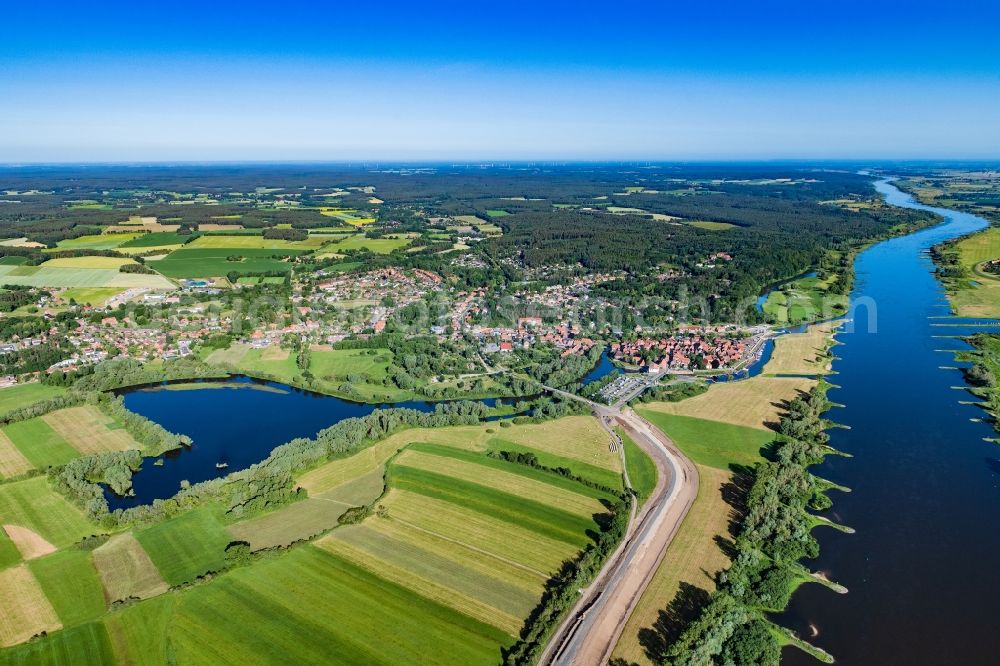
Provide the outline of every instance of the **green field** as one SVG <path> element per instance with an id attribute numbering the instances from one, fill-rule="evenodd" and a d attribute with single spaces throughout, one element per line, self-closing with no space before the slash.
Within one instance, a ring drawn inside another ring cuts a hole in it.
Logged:
<path id="1" fill-rule="evenodd" d="M 76 542 L 85 537 L 99 531 L 87 521 L 82 512 L 72 505 L 63 497 L 50 488 L 48 481 L 45 477 L 36 477 L 27 480 L 10 483 L 0 484 L 0 524 L 10 524 L 22 526 L 35 532 L 50 543 L 58 547 L 66 546 Z"/>
<path id="2" fill-rule="evenodd" d="M 66 392 L 65 388 L 46 385 L 37 383 L 19 384 L 11 387 L 0 389 L 0 415 L 31 404 L 60 395 Z"/>
<path id="3" fill-rule="evenodd" d="M 493 218 L 509 216 L 511 213 L 505 210 L 499 209 L 487 209 L 486 214 Z"/>
<path id="4" fill-rule="evenodd" d="M 387 349 L 366 350 L 345 350 L 313 351 L 310 357 L 310 371 L 317 377 L 345 378 L 349 374 L 353 373 L 365 375 L 377 381 L 381 381 L 386 375 L 387 369 L 393 361 L 393 353 Z"/>
<path id="5" fill-rule="evenodd" d="M 655 487 L 657 480 L 657 470 L 655 465 L 648 455 L 619 427 L 617 431 L 622 440 L 624 447 L 625 460 L 631 484 L 641 503 L 647 499 Z"/>
<path id="6" fill-rule="evenodd" d="M 135 536 L 166 581 L 172 586 L 188 582 L 207 572 L 220 570 L 224 564 L 224 552 L 229 539 L 211 507 L 202 507 L 137 532 Z"/>
<path id="7" fill-rule="evenodd" d="M 65 239 L 58 242 L 56 248 L 50 251 L 85 249 L 96 249 L 101 250 L 114 249 L 131 241 L 142 235 L 138 233 L 116 233 L 114 234 L 108 234 L 88 235 L 70 239 Z"/>
<path id="8" fill-rule="evenodd" d="M 157 289 L 172 289 L 174 285 L 160 275 L 125 273 L 119 272 L 117 268 L 77 267 L 59 266 L 66 260 L 51 260 L 58 263 L 51 265 L 51 261 L 38 266 L 28 266 L 0 265 L 0 283 L 26 286 L 59 288 L 63 287 L 74 288 L 114 287 L 119 288 L 145 287 Z"/>
<path id="9" fill-rule="evenodd" d="M 640 409 L 638 413 L 667 434 L 687 456 L 697 463 L 721 469 L 728 470 L 732 464 L 752 465 L 763 460 L 762 452 L 774 441 L 774 432 L 691 417 Z"/>
<path id="10" fill-rule="evenodd" d="M 30 562 L 29 566 L 56 612 L 64 627 L 72 626 L 96 619 L 105 612 L 105 604 L 103 587 L 92 562 L 90 552 L 78 549 L 66 549 Z"/>
<path id="11" fill-rule="evenodd" d="M 75 288 L 67 289 L 60 294 L 60 298 L 67 302 L 72 300 L 79 304 L 95 306 L 99 307 L 104 306 L 109 299 L 125 291 L 119 288 L 102 288 Z"/>
<path id="12" fill-rule="evenodd" d="M 410 239 L 406 238 L 370 238 L 360 235 L 356 235 L 326 247 L 327 251 L 340 252 L 347 250 L 368 250 L 376 254 L 388 254 L 398 249 L 405 247 L 410 244 Z"/>
<path id="13" fill-rule="evenodd" d="M 286 278 L 275 276 L 251 276 L 249 277 L 239 277 L 236 284 L 248 286 L 263 284 L 284 284 Z"/>
<path id="14" fill-rule="evenodd" d="M 192 235 L 184 235 L 173 232 L 152 232 L 150 233 L 138 234 L 120 245 L 121 248 L 151 248 L 175 245 L 183 245 L 192 239 Z"/>
<path id="15" fill-rule="evenodd" d="M 172 252 L 162 259 L 147 262 L 148 266 L 168 277 L 177 278 L 196 278 L 225 276 L 232 271 L 239 273 L 288 272 L 292 266 L 281 258 L 299 255 L 302 250 L 282 250 L 239 248 L 195 248 L 186 246 Z M 240 257 L 239 261 L 229 261 L 227 257 Z"/>
<path id="16" fill-rule="evenodd" d="M 201 235 L 187 245 L 185 249 L 226 249 L 231 250 L 254 249 L 289 251 L 295 251 L 299 252 L 318 248 L 330 240 L 319 236 L 311 236 L 301 241 L 291 241 L 279 239 L 267 239 L 259 234 L 247 233 L 243 234 L 209 234 Z"/>
<path id="17" fill-rule="evenodd" d="M 0 660 L 12 666 L 34 666 L 41 664 L 67 666 L 116 663 L 110 639 L 104 625 L 99 621 L 51 633 L 43 640 L 24 644 L 0 652 Z"/>
<path id="18" fill-rule="evenodd" d="M 483 452 L 489 428 L 473 426 L 427 430 L 411 429 L 392 436 L 440 434 L 441 444 L 409 443 L 388 467 L 389 492 L 378 501 L 384 507 L 358 525 L 336 526 L 344 509 L 371 502 L 381 495 L 385 462 L 396 450 L 377 444 L 333 465 L 364 457 L 349 479 L 278 510 L 223 528 L 219 510 L 209 504 L 131 533 L 120 533 L 93 551 L 68 547 L 88 525 L 57 536 L 52 519 L 58 514 L 45 478 L 0 485 L 0 521 L 28 526 L 65 549 L 29 562 L 39 586 L 38 608 L 50 603 L 48 637 L 0 652 L 2 663 L 372 663 L 495 664 L 503 647 L 511 644 L 541 597 L 551 574 L 588 544 L 611 495 L 561 475 L 489 457 Z M 541 452 L 570 450 L 585 460 L 592 454 L 577 449 L 593 447 L 613 461 L 593 419 L 573 416 L 553 424 L 514 426 L 506 434 L 518 441 L 535 439 Z M 248 565 L 225 571 L 224 548 L 232 539 L 246 539 L 259 548 L 282 545 L 324 532 L 316 542 L 265 556 Z M 180 585 L 210 571 L 222 572 L 201 584 L 167 592 L 165 584 Z M 20 561 L 16 549 L 0 540 L 0 562 L 9 565 Z M 107 613 L 105 600 L 130 598 L 130 605 Z M 15 640 L 25 640 L 27 624 L 21 622 Z M 65 628 L 55 631 L 52 610 Z M 391 627 L 391 632 L 372 631 L 372 626 Z"/>
<path id="19" fill-rule="evenodd" d="M 79 457 L 80 453 L 67 442 L 47 423 L 39 416 L 25 421 L 15 422 L 3 427 L 2 431 L 22 454 L 38 469 L 44 469 L 51 466 L 60 466 L 75 458 Z"/>

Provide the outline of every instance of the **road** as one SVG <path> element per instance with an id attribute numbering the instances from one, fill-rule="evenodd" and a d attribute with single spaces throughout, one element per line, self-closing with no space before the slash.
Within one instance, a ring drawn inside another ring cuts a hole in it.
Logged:
<path id="1" fill-rule="evenodd" d="M 598 665 L 607 662 L 632 612 L 656 571 L 669 545 L 697 495 L 698 485 L 697 469 L 664 434 L 629 409 L 619 412 L 617 408 L 605 406 L 557 389 L 545 387 L 554 393 L 585 402 L 594 410 L 605 425 L 616 423 L 650 456 L 658 470 L 657 485 L 640 512 L 634 513 L 626 537 L 588 588 L 582 590 L 576 606 L 553 635 L 539 661 L 543 665 Z"/>

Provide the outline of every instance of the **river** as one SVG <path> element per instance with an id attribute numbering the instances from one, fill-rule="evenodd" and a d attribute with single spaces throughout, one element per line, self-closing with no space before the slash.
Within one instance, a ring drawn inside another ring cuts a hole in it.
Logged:
<path id="1" fill-rule="evenodd" d="M 884 180 L 876 188 L 894 205 L 932 210 L 946 218 L 940 225 L 874 245 L 857 257 L 852 308 L 856 330 L 839 334 L 832 389 L 828 398 L 845 406 L 831 410 L 827 417 L 850 428 L 831 430 L 831 444 L 853 458 L 831 456 L 813 472 L 852 489 L 851 493 L 830 492 L 835 505 L 826 515 L 857 530 L 853 535 L 818 527 L 821 556 L 809 564 L 850 589 L 844 596 L 817 585 L 802 586 L 779 621 L 833 654 L 840 664 L 994 664 L 1000 662 L 1000 636 L 995 627 L 995 595 L 1000 588 L 1000 514 L 995 507 L 1000 491 L 1000 449 L 983 439 L 997 436 L 976 406 L 959 404 L 974 397 L 958 388 L 965 384 L 949 350 L 968 348 L 962 341 L 949 337 L 977 331 L 985 323 L 951 318 L 943 289 L 932 273 L 933 265 L 926 251 L 931 245 L 980 229 L 988 222 L 970 214 L 922 206 Z M 785 649 L 784 664 L 813 665 L 819 662 L 793 648 Z M 868 331 L 864 302 L 877 305 L 877 330 Z"/>

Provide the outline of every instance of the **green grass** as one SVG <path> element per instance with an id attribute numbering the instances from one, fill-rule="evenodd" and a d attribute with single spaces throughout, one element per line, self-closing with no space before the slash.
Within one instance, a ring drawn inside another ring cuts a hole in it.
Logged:
<path id="1" fill-rule="evenodd" d="M 31 462 L 34 467 L 41 469 L 52 466 L 60 466 L 80 456 L 79 452 L 68 443 L 47 423 L 39 417 L 24 421 L 16 422 L 2 428 L 18 450 Z"/>
<path id="2" fill-rule="evenodd" d="M 183 235 L 172 232 L 152 232 L 141 234 L 121 244 L 120 247 L 125 248 L 132 248 L 155 247 L 173 245 L 181 245 L 186 243 L 193 238 L 192 235 Z"/>
<path id="3" fill-rule="evenodd" d="M 318 351 L 310 353 L 310 370 L 314 376 L 321 378 L 332 376 L 343 378 L 350 374 L 361 374 L 379 382 L 386 376 L 388 368 L 394 359 L 391 351 L 387 349 L 366 350 L 344 350 Z M 369 354 L 373 350 L 376 354 Z"/>
<path id="4" fill-rule="evenodd" d="M 60 297 L 67 302 L 73 299 L 76 303 L 94 306 L 103 306 L 110 298 L 123 292 L 123 289 L 117 288 L 104 288 L 76 288 L 68 289 L 60 294 Z"/>
<path id="5" fill-rule="evenodd" d="M 623 487 L 621 475 L 617 472 L 609 469 L 508 441 L 499 438 L 495 438 L 488 441 L 488 451 L 509 451 L 517 453 L 531 453 L 535 455 L 541 465 L 554 468 L 565 467 L 569 469 L 576 475 L 607 487 L 618 489 Z"/>
<path id="6" fill-rule="evenodd" d="M 383 580 L 336 556 L 310 546 L 294 550 L 286 556 L 237 571 L 186 595 L 170 626 L 177 663 L 312 663 L 379 664 L 496 664 L 500 647 L 511 640 L 501 631 L 420 596 L 399 585 Z"/>
<path id="7" fill-rule="evenodd" d="M 486 212 L 489 216 L 494 218 L 499 217 L 509 216 L 510 214 L 507 210 L 493 209 L 488 209 Z"/>
<path id="8" fill-rule="evenodd" d="M 207 572 L 220 570 L 224 564 L 224 551 L 229 539 L 210 506 L 190 511 L 138 532 L 135 535 L 167 583 L 173 586 L 188 582 Z"/>
<path id="9" fill-rule="evenodd" d="M 105 609 L 103 586 L 91 561 L 89 551 L 71 548 L 31 561 L 29 566 L 56 612 L 64 627 L 72 626 L 96 619 L 104 613 Z"/>
<path id="10" fill-rule="evenodd" d="M 24 644 L 4 650 L 0 650 L 0 662 L 13 666 L 35 666 L 42 663 L 51 666 L 79 666 L 95 664 L 111 664 L 116 663 L 115 655 L 104 623 L 94 622 L 52 633 L 42 640 Z"/>
<path id="11" fill-rule="evenodd" d="M 0 569 L 3 569 L 14 564 L 20 563 L 21 557 L 20 552 L 1 527 L 0 529 Z"/>
<path id="12" fill-rule="evenodd" d="M 6 265 L 17 266 L 25 264 L 30 259 L 27 257 L 12 255 L 0 257 L 0 265 Z"/>
<path id="13" fill-rule="evenodd" d="M 163 595 L 129 607 L 106 617 L 104 621 L 109 633 L 116 638 L 118 662 L 138 666 L 161 666 L 168 663 L 169 624 L 181 595 Z"/>
<path id="14" fill-rule="evenodd" d="M 30 405 L 36 402 L 54 397 L 66 393 L 66 388 L 50 386 L 38 383 L 16 385 L 8 388 L 0 389 L 0 414 L 5 414 L 13 410 Z"/>
<path id="15" fill-rule="evenodd" d="M 57 547 L 67 546 L 99 531 L 87 521 L 82 512 L 69 503 L 65 498 L 51 489 L 45 477 L 37 477 L 13 483 L 0 484 L 0 524 L 12 524 L 22 526 L 34 531 Z"/>
<path id="16" fill-rule="evenodd" d="M 688 457 L 697 463 L 721 469 L 728 470 L 731 465 L 752 465 L 763 460 L 762 453 L 774 440 L 774 434 L 768 431 L 691 417 L 667 414 L 648 410 L 638 410 L 641 415 L 666 433 Z"/>
<path id="17" fill-rule="evenodd" d="M 641 502 L 648 498 L 655 487 L 657 480 L 657 469 L 650 457 L 619 427 L 617 431 L 623 441 L 626 466 L 632 486 Z"/>
<path id="18" fill-rule="evenodd" d="M 147 262 L 147 265 L 166 276 L 174 278 L 191 278 L 224 276 L 233 271 L 240 273 L 253 273 L 279 271 L 286 272 L 291 270 L 291 264 L 280 259 L 272 258 L 276 255 L 288 257 L 300 254 L 301 250 L 291 250 L 240 248 L 193 248 L 186 247 L 173 251 L 163 259 Z M 241 261 L 227 261 L 230 256 L 241 256 Z"/>

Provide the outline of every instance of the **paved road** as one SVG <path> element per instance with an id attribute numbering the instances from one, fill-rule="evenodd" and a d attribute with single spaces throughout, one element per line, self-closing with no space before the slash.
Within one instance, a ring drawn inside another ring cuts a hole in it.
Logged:
<path id="1" fill-rule="evenodd" d="M 607 662 L 631 614 L 662 560 L 668 546 L 697 495 L 698 473 L 694 465 L 682 455 L 664 434 L 629 409 L 623 412 L 547 386 L 550 391 L 585 402 L 590 405 L 605 424 L 613 422 L 623 427 L 629 435 L 653 460 L 658 470 L 657 485 L 641 511 L 633 514 L 626 537 L 590 586 L 582 591 L 578 603 L 554 634 L 538 662 L 543 665 L 598 665 Z"/>

